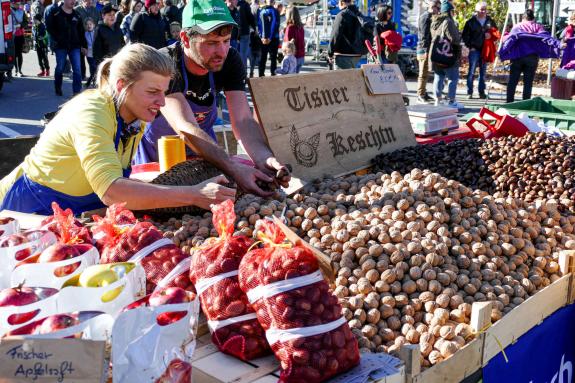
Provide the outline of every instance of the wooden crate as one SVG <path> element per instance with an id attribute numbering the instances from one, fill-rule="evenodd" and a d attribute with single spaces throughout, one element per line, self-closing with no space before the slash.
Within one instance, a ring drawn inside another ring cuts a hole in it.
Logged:
<path id="1" fill-rule="evenodd" d="M 481 332 L 490 323 L 491 304 L 487 302 L 475 303 L 472 310 L 471 324 L 475 331 L 480 332 L 476 339 L 469 343 L 450 358 L 421 372 L 418 347 L 405 348 L 401 349 L 400 358 L 405 362 L 406 383 L 431 383 L 460 382 L 471 375 L 484 366 L 504 349 L 556 311 L 566 305 L 574 302 L 575 286 L 575 251 L 564 251 L 560 253 L 559 262 L 564 276 L 528 299 L 486 330 Z"/>
<path id="2" fill-rule="evenodd" d="M 199 337 L 197 341 L 197 347 L 193 359 L 193 383 L 277 383 L 279 376 L 279 363 L 273 355 L 248 362 L 244 362 L 225 354 L 219 352 L 212 342 L 209 333 Z M 399 373 L 379 380 L 372 383 L 405 383 L 405 373 L 403 367 L 401 367 Z"/>

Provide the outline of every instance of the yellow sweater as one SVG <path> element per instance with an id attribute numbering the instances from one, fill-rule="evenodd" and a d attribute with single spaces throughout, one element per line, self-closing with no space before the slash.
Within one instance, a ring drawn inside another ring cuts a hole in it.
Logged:
<path id="1" fill-rule="evenodd" d="M 101 199 L 114 180 L 123 176 L 122 169 L 128 167 L 135 153 L 143 132 L 144 125 L 139 134 L 129 139 L 125 148 L 120 139 L 117 152 L 114 145 L 117 128 L 116 113 L 113 100 L 97 90 L 88 90 L 70 100 L 48 125 L 36 144 L 22 164 L 0 181 L 0 201 L 2 200 L 16 180 L 24 173 L 33 181 L 62 193 L 73 196 L 85 196 L 95 192 Z"/>

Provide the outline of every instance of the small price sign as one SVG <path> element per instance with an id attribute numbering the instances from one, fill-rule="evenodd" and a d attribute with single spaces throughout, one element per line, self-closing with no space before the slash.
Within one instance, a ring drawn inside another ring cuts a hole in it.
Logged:
<path id="1" fill-rule="evenodd" d="M 26 383 L 34 381 L 40 381 L 44 383 L 71 383 L 80 381 L 84 383 L 101 383 L 104 370 L 104 354 L 105 342 L 76 339 L 33 339 L 7 338 L 0 341 L 0 383 Z"/>
<path id="2" fill-rule="evenodd" d="M 366 83 L 371 94 L 378 95 L 388 94 L 407 93 L 408 91 L 406 84 L 400 69 L 397 64 L 386 64 L 382 65 L 372 64 L 361 65 L 365 77 Z"/>

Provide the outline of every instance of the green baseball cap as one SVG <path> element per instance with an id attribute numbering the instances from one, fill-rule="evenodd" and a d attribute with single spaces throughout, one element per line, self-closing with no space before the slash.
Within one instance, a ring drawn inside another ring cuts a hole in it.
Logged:
<path id="1" fill-rule="evenodd" d="M 189 0 L 182 13 L 182 28 L 191 28 L 202 34 L 207 34 L 220 27 L 226 25 L 232 25 L 237 26 L 226 5 L 223 0 Z"/>

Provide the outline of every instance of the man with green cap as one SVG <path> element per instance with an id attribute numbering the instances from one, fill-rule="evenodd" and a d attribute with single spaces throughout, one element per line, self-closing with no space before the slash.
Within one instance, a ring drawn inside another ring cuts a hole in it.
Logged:
<path id="1" fill-rule="evenodd" d="M 230 47 L 232 28 L 237 27 L 225 3 L 221 0 L 189 0 L 182 13 L 182 30 L 180 35 L 181 41 L 161 50 L 173 59 L 176 72 L 168 90 L 165 104 L 160 110 L 161 114 L 146 128 L 135 159 L 136 163 L 158 162 L 157 141 L 161 136 L 178 134 L 183 136 L 188 147 L 188 155 L 197 154 L 213 164 L 233 178 L 240 188 L 247 192 L 264 196 L 270 196 L 257 185 L 256 181 L 272 182 L 274 175 L 281 169 L 287 170 L 275 157 L 260 126 L 254 119 L 248 103 L 245 91 L 246 71 L 238 51 Z M 249 156 L 255 164 L 255 168 L 232 161 L 224 151 L 217 145 L 213 126 L 217 118 L 216 94 L 223 90 L 225 94 L 233 131 L 237 139 L 241 141 Z M 288 176 L 279 181 L 285 186 L 289 180 Z"/>

